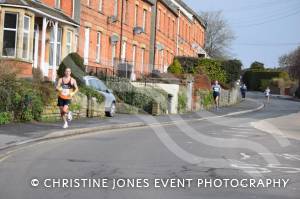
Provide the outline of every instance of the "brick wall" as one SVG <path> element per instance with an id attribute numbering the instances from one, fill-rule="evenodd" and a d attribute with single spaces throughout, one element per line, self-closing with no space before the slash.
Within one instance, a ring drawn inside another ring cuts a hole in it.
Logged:
<path id="1" fill-rule="evenodd" d="M 6 65 L 9 67 L 12 67 L 17 70 L 16 71 L 18 75 L 18 77 L 32 77 L 32 63 L 24 61 L 20 61 L 11 59 L 2 59 L 1 64 Z"/>
<path id="2" fill-rule="evenodd" d="M 59 0 L 61 1 L 60 8 L 67 16 L 72 17 L 73 4 L 73 0 Z M 41 2 L 49 6 L 50 7 L 55 8 L 56 6 L 55 4 L 56 0 L 42 0 Z"/>

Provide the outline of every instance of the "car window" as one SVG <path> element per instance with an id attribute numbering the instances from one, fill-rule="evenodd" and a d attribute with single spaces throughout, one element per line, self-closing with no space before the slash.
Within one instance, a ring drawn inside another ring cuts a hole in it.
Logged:
<path id="1" fill-rule="evenodd" d="M 93 88 L 100 91 L 106 91 L 107 89 L 107 88 L 102 81 L 101 81 L 97 79 L 90 79 L 89 81 L 89 85 Z"/>
<path id="2" fill-rule="evenodd" d="M 96 79 L 97 83 L 101 89 L 102 91 L 106 91 L 107 89 L 106 85 L 100 80 L 97 80 Z"/>
<path id="3" fill-rule="evenodd" d="M 94 79 L 87 80 L 89 81 L 89 86 L 96 90 L 101 90 L 101 88 L 100 87 Z"/>

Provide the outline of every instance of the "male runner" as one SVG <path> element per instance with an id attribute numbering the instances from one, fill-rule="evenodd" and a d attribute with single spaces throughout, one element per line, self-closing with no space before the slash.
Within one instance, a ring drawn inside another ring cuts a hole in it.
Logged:
<path id="1" fill-rule="evenodd" d="M 221 91 L 221 87 L 218 82 L 217 79 L 213 85 L 212 84 L 213 95 L 216 107 L 216 109 L 219 109 L 219 100 Z"/>
<path id="2" fill-rule="evenodd" d="M 72 113 L 68 110 L 73 96 L 78 92 L 78 88 L 77 83 L 75 79 L 71 77 L 71 70 L 70 68 L 66 68 L 65 70 L 64 77 L 60 78 L 58 81 L 56 89 L 58 92 L 58 101 L 57 106 L 59 106 L 61 116 L 64 122 L 63 128 L 68 128 L 68 121 L 71 121 L 72 119 Z"/>

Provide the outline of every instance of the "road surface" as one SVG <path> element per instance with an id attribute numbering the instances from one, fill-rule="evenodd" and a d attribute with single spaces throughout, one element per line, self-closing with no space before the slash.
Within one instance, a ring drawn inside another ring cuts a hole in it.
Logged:
<path id="1" fill-rule="evenodd" d="M 161 124 L 154 117 L 150 122 L 148 117 L 140 119 L 156 124 L 149 127 L 115 130 L 95 133 L 37 143 L 15 149 L 0 159 L 0 199 L 90 199 L 101 198 L 116 199 L 120 198 L 125 199 L 141 198 L 145 199 L 162 198 L 185 199 L 200 198 L 211 199 L 226 198 L 230 199 L 241 198 L 299 199 L 300 191 L 300 162 L 299 117 L 300 103 L 288 100 L 276 99 L 271 99 L 271 103 L 260 111 L 232 117 L 214 117 L 212 113 L 207 113 L 211 119 L 195 121 L 179 121 L 174 124 Z M 264 102 L 262 94 L 250 94 L 250 96 Z M 181 120 L 176 115 L 172 119 Z M 114 187 L 113 181 L 117 182 L 117 187 Z"/>

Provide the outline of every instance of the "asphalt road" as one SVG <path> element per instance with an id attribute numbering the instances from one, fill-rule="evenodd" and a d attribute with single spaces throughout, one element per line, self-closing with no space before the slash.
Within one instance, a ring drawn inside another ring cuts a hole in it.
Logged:
<path id="1" fill-rule="evenodd" d="M 282 199 L 289 198 L 300 199 L 300 142 L 296 134 L 292 137 L 284 132 L 289 130 L 298 131 L 297 126 L 300 120 L 297 114 L 300 110 L 300 103 L 288 100 L 272 99 L 270 104 L 260 111 L 243 115 L 223 118 L 213 117 L 207 120 L 189 122 L 189 121 L 178 122 L 174 125 L 156 125 L 149 127 L 126 129 L 100 132 L 68 138 L 33 144 L 16 149 L 0 160 L 0 199 L 58 199 L 62 198 L 75 199 L 94 199 L 102 198 L 121 199 L 143 198 L 147 199 L 160 198 L 164 199 L 207 198 L 225 198 L 232 199 L 237 198 Z M 291 120 L 287 126 L 277 125 L 271 121 L 279 121 L 288 115 L 292 115 Z M 251 97 L 264 101 L 262 94 L 251 94 Z M 254 128 L 255 124 L 263 121 L 263 129 Z M 160 123 L 156 119 L 147 117 L 148 122 Z M 98 184 L 88 183 L 87 179 L 95 179 Z M 118 187 L 113 189 L 113 180 L 118 181 Z M 234 186 L 244 178 L 243 186 Z M 250 188 L 249 180 L 255 180 L 255 184 Z M 282 187 L 284 180 L 288 181 L 286 187 Z M 225 186 L 225 179 L 228 179 L 229 185 Z M 267 179 L 270 184 L 267 189 L 266 185 Z M 176 120 L 181 119 L 173 115 Z M 263 184 L 258 184 L 260 179 Z M 206 179 L 206 187 L 203 186 Z M 185 180 L 184 184 L 179 183 Z"/>

